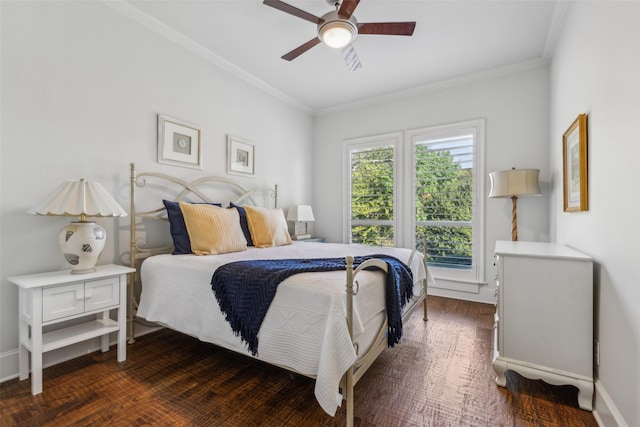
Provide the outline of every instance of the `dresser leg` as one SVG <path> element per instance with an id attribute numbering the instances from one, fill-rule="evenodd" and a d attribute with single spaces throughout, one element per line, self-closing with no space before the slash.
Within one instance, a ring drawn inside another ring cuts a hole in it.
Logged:
<path id="1" fill-rule="evenodd" d="M 507 363 L 499 359 L 495 359 L 493 362 L 493 368 L 497 375 L 495 380 L 497 385 L 502 387 L 506 387 L 506 378 L 505 373 L 507 369 Z"/>
<path id="2" fill-rule="evenodd" d="M 592 382 L 584 381 L 580 380 L 578 383 L 578 390 L 579 388 L 578 397 L 578 404 L 581 409 L 592 411 L 593 407 L 594 386 Z"/>

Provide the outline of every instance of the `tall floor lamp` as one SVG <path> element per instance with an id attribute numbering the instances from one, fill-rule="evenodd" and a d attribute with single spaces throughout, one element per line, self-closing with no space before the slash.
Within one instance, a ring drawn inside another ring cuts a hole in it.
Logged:
<path id="1" fill-rule="evenodd" d="M 512 202 L 512 241 L 518 241 L 517 224 L 517 200 L 518 196 L 541 195 L 538 182 L 539 169 L 517 169 L 513 168 L 510 170 L 498 171 L 490 173 L 491 189 L 489 196 L 491 198 L 511 198 Z"/>

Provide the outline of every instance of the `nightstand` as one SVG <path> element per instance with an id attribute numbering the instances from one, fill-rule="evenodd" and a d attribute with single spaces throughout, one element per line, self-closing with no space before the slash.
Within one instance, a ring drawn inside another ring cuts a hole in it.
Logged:
<path id="1" fill-rule="evenodd" d="M 20 276 L 9 277 L 8 280 L 19 287 L 19 376 L 22 381 L 29 377 L 29 351 L 31 355 L 32 395 L 42 393 L 42 353 L 101 336 L 101 349 L 104 353 L 109 350 L 109 334 L 117 331 L 117 359 L 120 363 L 126 359 L 126 274 L 136 271 L 132 268 L 110 264 L 96 267 L 96 272 L 84 274 L 72 274 L 67 270 Z M 43 333 L 43 327 L 87 316 L 86 322 L 53 330 Z M 118 310 L 117 321 L 112 320 L 109 315 L 111 310 Z"/>

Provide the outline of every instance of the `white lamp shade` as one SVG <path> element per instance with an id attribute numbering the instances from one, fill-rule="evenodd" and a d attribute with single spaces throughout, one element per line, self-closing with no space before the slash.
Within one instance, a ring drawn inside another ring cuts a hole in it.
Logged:
<path id="1" fill-rule="evenodd" d="M 490 173 L 491 189 L 489 196 L 491 198 L 498 198 L 500 197 L 507 198 L 515 196 L 532 195 L 541 195 L 538 182 L 539 169 L 512 169 L 510 170 L 499 171 Z"/>
<path id="2" fill-rule="evenodd" d="M 288 221 L 303 222 L 309 222 L 314 221 L 314 217 L 311 206 L 307 205 L 296 205 L 288 208 L 287 219 Z"/>
<path id="3" fill-rule="evenodd" d="M 29 213 L 36 215 L 55 215 L 78 216 L 107 217 L 124 217 L 128 214 L 99 183 L 82 179 L 80 180 L 69 180 L 56 189 L 54 193 L 41 204 L 28 210 Z"/>

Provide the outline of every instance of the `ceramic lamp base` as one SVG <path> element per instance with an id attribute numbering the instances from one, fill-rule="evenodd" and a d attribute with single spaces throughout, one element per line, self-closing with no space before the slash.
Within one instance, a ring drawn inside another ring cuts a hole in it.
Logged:
<path id="1" fill-rule="evenodd" d="M 93 222 L 80 221 L 78 222 L 73 222 L 62 229 L 59 235 L 59 243 L 64 256 L 71 269 L 71 274 L 82 274 L 95 271 L 95 266 L 106 242 L 106 233 L 103 227 Z"/>

